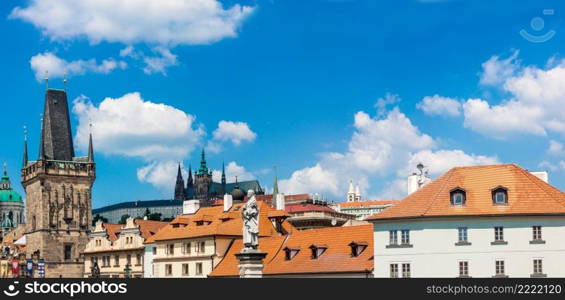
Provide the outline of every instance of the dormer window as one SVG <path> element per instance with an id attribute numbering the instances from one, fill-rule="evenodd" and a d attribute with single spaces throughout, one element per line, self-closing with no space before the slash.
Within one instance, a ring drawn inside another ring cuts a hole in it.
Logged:
<path id="1" fill-rule="evenodd" d="M 285 260 L 290 260 L 294 258 L 298 253 L 300 250 L 300 248 L 296 248 L 286 247 L 283 249 L 285 252 Z"/>
<path id="2" fill-rule="evenodd" d="M 367 248 L 368 244 L 367 242 L 361 241 L 354 241 L 349 244 L 349 245 L 351 248 L 351 255 L 352 257 L 356 257 L 362 254 L 365 249 Z"/>
<path id="3" fill-rule="evenodd" d="M 320 257 L 327 249 L 327 245 L 316 245 L 314 244 L 310 246 L 310 248 L 312 252 L 311 258 L 314 259 L 316 259 Z"/>
<path id="4" fill-rule="evenodd" d="M 492 196 L 493 204 L 498 205 L 504 205 L 508 204 L 508 196 L 507 189 L 503 187 L 500 186 L 492 190 Z"/>
<path id="5" fill-rule="evenodd" d="M 456 188 L 450 191 L 450 200 L 452 205 L 461 205 L 459 206 L 465 205 L 466 199 L 466 193 L 464 189 L 460 188 Z"/>

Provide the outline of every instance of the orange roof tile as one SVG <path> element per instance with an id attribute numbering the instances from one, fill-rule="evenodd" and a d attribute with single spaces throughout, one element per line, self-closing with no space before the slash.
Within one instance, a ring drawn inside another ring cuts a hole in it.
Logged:
<path id="1" fill-rule="evenodd" d="M 341 208 L 350 207 L 364 207 L 368 206 L 389 205 L 393 205 L 399 202 L 398 200 L 376 200 L 374 201 L 369 201 L 349 202 L 342 202 L 338 204 Z"/>
<path id="2" fill-rule="evenodd" d="M 102 225 L 106 230 L 108 236 L 110 240 L 110 241 L 114 241 L 118 239 L 118 235 L 121 230 L 122 225 L 121 224 L 117 224 L 103 223 L 103 225 Z"/>
<path id="3" fill-rule="evenodd" d="M 565 194 L 527 171 L 514 164 L 497 165 L 466 167 L 455 167 L 440 177 L 405 198 L 397 204 L 365 220 L 374 220 L 426 217 L 453 216 L 509 215 L 565 214 Z M 499 186 L 506 187 L 508 194 L 508 205 L 493 205 L 491 190 Z M 450 191 L 456 188 L 463 188 L 466 193 L 465 205 L 461 206 L 450 205 Z"/>
<path id="4" fill-rule="evenodd" d="M 147 240 L 150 237 L 159 231 L 163 227 L 168 224 L 168 222 L 154 221 L 152 220 L 134 219 L 134 223 L 139 226 L 139 229 L 142 237 Z M 103 227 L 105 228 L 109 238 L 112 242 L 118 239 L 118 236 L 121 231 L 124 224 L 119 224 L 103 223 Z"/>
<path id="5" fill-rule="evenodd" d="M 264 266 L 263 275 L 292 274 L 331 273 L 370 272 L 373 268 L 373 225 L 361 225 L 359 226 L 337 227 L 295 231 L 286 236 L 265 237 L 259 239 L 259 249 L 268 254 L 264 260 Z M 217 267 L 209 275 L 213 277 L 230 276 L 238 276 L 238 260 L 234 255 L 242 250 L 242 241 L 237 239 Z M 349 243 L 362 241 L 367 243 L 367 248 L 357 257 L 352 257 Z M 323 245 L 328 247 L 318 259 L 313 259 L 309 247 L 313 245 Z M 286 254 L 283 248 L 301 249 L 291 260 L 286 260 Z"/>
<path id="6" fill-rule="evenodd" d="M 202 207 L 193 215 L 185 215 L 179 216 L 153 236 L 145 242 L 150 243 L 159 241 L 209 236 L 242 236 L 242 225 L 241 212 L 243 203 L 233 204 L 227 214 L 223 210 L 223 206 Z M 268 218 L 269 212 L 274 209 L 269 205 L 262 201 L 257 201 L 260 210 L 259 219 L 259 236 L 271 236 L 277 233 Z M 196 222 L 206 218 L 210 223 L 208 224 L 197 224 Z M 181 222 L 188 225 L 183 227 L 174 227 L 173 224 Z M 229 216 L 229 218 L 224 217 Z"/>

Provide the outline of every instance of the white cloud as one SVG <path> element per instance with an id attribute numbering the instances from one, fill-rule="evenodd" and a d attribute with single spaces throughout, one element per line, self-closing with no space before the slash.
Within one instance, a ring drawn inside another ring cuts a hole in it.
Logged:
<path id="1" fill-rule="evenodd" d="M 249 127 L 247 123 L 243 122 L 239 122 L 227 121 L 223 120 L 218 123 L 218 127 L 213 133 L 213 139 L 220 141 L 229 141 L 238 146 L 243 142 L 253 142 L 256 137 L 256 133 L 252 131 Z"/>
<path id="2" fill-rule="evenodd" d="M 380 116 L 384 115 L 387 111 L 387 106 L 395 104 L 401 101 L 401 99 L 398 95 L 389 93 L 386 93 L 384 97 L 378 98 L 374 106 L 377 108 L 377 115 Z"/>
<path id="3" fill-rule="evenodd" d="M 436 94 L 436 95 L 424 97 L 421 102 L 416 105 L 418 109 L 422 110 L 425 114 L 430 115 L 459 116 L 462 107 L 461 102 L 455 99 L 441 96 Z"/>
<path id="4" fill-rule="evenodd" d="M 328 192 L 334 195 L 338 195 L 340 191 L 339 185 L 343 178 L 339 178 L 334 171 L 325 170 L 319 163 L 314 166 L 294 171 L 289 179 L 284 179 L 279 181 L 280 190 L 285 193 L 290 194 L 295 194 L 313 192 Z"/>
<path id="5" fill-rule="evenodd" d="M 411 173 L 409 167 L 414 167 L 417 162 L 423 161 L 439 172 L 443 172 L 451 166 L 495 163 L 497 158 L 483 156 L 469 155 L 460 150 L 442 150 L 432 151 L 436 146 L 436 141 L 430 136 L 422 132 L 397 108 L 393 108 L 384 116 L 373 116 L 361 111 L 355 114 L 354 131 L 348 145 L 347 151 L 340 153 L 336 152 L 322 154 L 320 160 L 314 165 L 293 172 L 289 178 L 280 180 L 281 191 L 288 193 L 323 193 L 336 197 L 340 200 L 344 199 L 349 180 L 359 183 L 363 194 L 376 182 L 386 182 L 385 186 L 375 197 L 382 199 L 399 199 L 405 196 L 406 190 L 406 177 Z M 392 173 L 396 178 L 389 178 Z"/>
<path id="6" fill-rule="evenodd" d="M 253 7 L 236 4 L 229 8 L 225 9 L 219 0 L 138 0 L 130 1 L 108 0 L 31 0 L 26 7 L 15 7 L 9 16 L 29 22 L 41 30 L 43 34 L 54 40 L 66 40 L 78 38 L 85 38 L 94 44 L 104 41 L 128 44 L 141 43 L 157 44 L 165 46 L 183 44 L 206 44 L 218 41 L 225 38 L 236 37 L 241 24 L 253 11 Z"/>
<path id="7" fill-rule="evenodd" d="M 555 156 L 565 156 L 565 150 L 562 144 L 554 140 L 550 140 L 549 143 L 548 154 Z"/>
<path id="8" fill-rule="evenodd" d="M 143 70 L 145 74 L 162 73 L 160 74 L 166 75 L 166 68 L 168 67 L 177 65 L 177 56 L 172 53 L 169 49 L 162 47 L 157 47 L 152 50 L 157 55 L 153 56 L 143 56 L 143 60 L 145 64 Z M 133 55 L 130 52 L 129 55 Z"/>
<path id="9" fill-rule="evenodd" d="M 65 74 L 69 77 L 80 75 L 91 72 L 94 73 L 107 74 L 116 69 L 125 69 L 128 65 L 123 61 L 118 61 L 112 58 L 105 59 L 99 64 L 95 59 L 83 60 L 67 61 L 50 52 L 45 52 L 33 56 L 30 60 L 31 67 L 35 74 L 36 79 L 39 81 L 44 79 L 47 70 L 49 78 L 56 78 L 63 77 Z"/>
<path id="10" fill-rule="evenodd" d="M 94 125 L 92 129 L 95 148 L 97 152 L 110 155 L 117 155 L 142 158 L 147 161 L 167 159 L 181 160 L 199 144 L 204 133 L 203 129 L 195 125 L 195 117 L 171 106 L 144 100 L 138 92 L 133 92 L 118 98 L 106 98 L 97 106 L 84 97 L 77 98 L 74 102 L 73 111 L 77 117 L 79 122 L 75 139 L 79 147 L 86 149 L 88 141 L 89 125 L 90 120 Z"/>
<path id="11" fill-rule="evenodd" d="M 539 169 L 540 168 L 554 172 L 565 170 L 565 161 L 563 160 L 558 161 L 553 163 L 546 160 L 545 160 L 538 164 Z"/>
<path id="12" fill-rule="evenodd" d="M 515 50 L 508 58 L 501 60 L 499 56 L 493 56 L 488 60 L 482 64 L 483 71 L 482 71 L 480 79 L 480 84 L 490 86 L 495 86 L 504 83 L 506 79 L 514 75 L 520 67 L 520 62 L 517 58 L 519 54 L 519 50 Z"/>
<path id="13" fill-rule="evenodd" d="M 524 133 L 545 136 L 550 131 L 565 134 L 565 121 L 562 117 L 562 113 L 565 96 L 565 61 L 557 61 L 552 57 L 544 69 L 533 66 L 525 67 L 513 63 L 512 72 L 505 72 L 510 76 L 501 76 L 502 80 L 496 81 L 502 89 L 510 95 L 510 99 L 494 105 L 482 99 L 470 99 L 464 104 L 465 126 L 482 134 L 496 138 L 505 138 L 517 133 Z M 516 56 L 517 52 L 512 56 Z"/>
<path id="14" fill-rule="evenodd" d="M 156 187 L 160 189 L 164 194 L 169 193 L 171 198 L 173 193 L 178 169 L 178 162 L 174 161 L 154 161 L 143 167 L 137 169 L 137 179 L 141 182 L 149 183 Z M 186 181 L 187 172 L 182 169 L 183 177 Z"/>
<path id="15" fill-rule="evenodd" d="M 226 178 L 227 182 L 235 182 L 236 176 L 237 176 L 238 181 L 252 180 L 256 178 L 254 174 L 246 170 L 245 167 L 238 165 L 234 160 L 225 165 Z M 221 182 L 221 178 L 222 170 L 220 169 L 218 170 L 213 170 L 213 181 L 217 182 Z"/>
<path id="16" fill-rule="evenodd" d="M 544 112 L 540 107 L 532 106 L 525 106 L 522 102 L 516 101 L 511 101 L 498 105 L 490 106 L 488 102 L 480 99 L 469 99 L 463 106 L 465 115 L 464 126 L 487 135 L 497 138 L 504 138 L 513 133 L 528 133 L 538 135 L 545 135 L 546 131 L 539 121 L 544 116 Z"/>

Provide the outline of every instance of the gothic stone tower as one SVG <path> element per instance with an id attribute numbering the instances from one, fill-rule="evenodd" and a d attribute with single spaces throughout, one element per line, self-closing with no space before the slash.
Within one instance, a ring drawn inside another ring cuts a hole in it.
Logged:
<path id="1" fill-rule="evenodd" d="M 66 92 L 62 90 L 47 89 L 45 98 L 44 115 L 42 124 L 39 156 L 37 161 L 27 161 L 27 148 L 25 151 L 22 172 L 22 184 L 26 192 L 26 251 L 29 258 L 40 258 L 45 260 L 46 264 L 45 273 L 47 277 L 83 277 L 83 261 L 81 255 L 88 241 L 88 236 L 92 220 L 91 209 L 91 189 L 95 179 L 95 167 L 92 144 L 92 139 L 90 135 L 88 157 L 75 157 L 73 145 L 67 97 Z"/>
<path id="2" fill-rule="evenodd" d="M 204 149 L 203 151 L 202 149 L 200 167 L 197 172 L 195 176 L 195 198 L 200 200 L 202 206 L 208 206 L 209 204 L 210 196 L 209 192 L 212 184 L 212 172 L 207 168 Z"/>

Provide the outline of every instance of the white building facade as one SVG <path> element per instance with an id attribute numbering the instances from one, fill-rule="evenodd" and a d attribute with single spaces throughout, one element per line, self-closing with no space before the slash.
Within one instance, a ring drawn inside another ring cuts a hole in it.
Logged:
<path id="1" fill-rule="evenodd" d="M 565 216 L 518 216 L 512 217 L 443 218 L 417 219 L 411 220 L 379 222 L 374 222 L 375 262 L 374 276 L 382 278 L 393 277 L 546 277 L 565 277 Z"/>
<path id="2" fill-rule="evenodd" d="M 533 278 L 538 277 L 565 277 L 565 193 L 548 184 L 545 177 L 533 174 L 515 165 L 511 164 L 454 168 L 439 178 L 418 189 L 394 206 L 368 218 L 374 227 L 374 276 L 378 278 L 417 277 L 478 277 L 482 278 L 499 277 Z"/>

